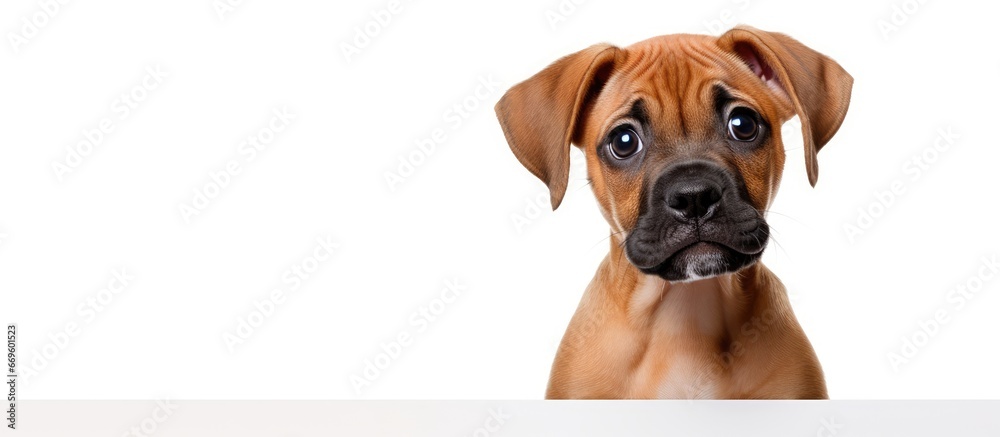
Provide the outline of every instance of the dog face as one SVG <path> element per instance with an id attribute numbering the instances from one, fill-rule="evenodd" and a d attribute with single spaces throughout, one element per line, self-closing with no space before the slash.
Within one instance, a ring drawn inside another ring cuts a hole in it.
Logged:
<path id="1" fill-rule="evenodd" d="M 818 173 L 816 153 L 833 136 L 846 114 L 853 79 L 835 62 L 784 35 L 740 27 L 721 36 L 673 35 L 654 38 L 623 49 L 601 44 L 566 57 L 508 91 L 495 108 L 509 144 L 520 161 L 550 187 L 553 209 L 558 206 L 567 186 L 570 143 L 584 149 L 590 181 L 603 213 L 630 262 L 641 271 L 673 281 L 693 280 L 739 270 L 759 260 L 770 235 L 764 214 L 777 190 L 785 160 L 780 133 L 781 124 L 797 114 L 802 122 L 809 181 L 814 184 Z"/>

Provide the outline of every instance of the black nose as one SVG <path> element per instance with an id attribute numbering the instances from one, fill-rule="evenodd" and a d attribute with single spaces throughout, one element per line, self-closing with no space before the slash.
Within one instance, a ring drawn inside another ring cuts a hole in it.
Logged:
<path id="1" fill-rule="evenodd" d="M 712 207 L 718 203 L 722 197 L 721 188 L 711 181 L 702 179 L 675 184 L 666 194 L 667 205 L 672 211 L 686 219 L 692 220 L 706 217 L 713 211 Z"/>

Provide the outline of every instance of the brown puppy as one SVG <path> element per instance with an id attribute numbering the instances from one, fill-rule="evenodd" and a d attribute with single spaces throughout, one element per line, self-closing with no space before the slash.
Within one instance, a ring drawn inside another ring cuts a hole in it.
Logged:
<path id="1" fill-rule="evenodd" d="M 809 183 L 816 184 L 818 151 L 838 130 L 848 109 L 853 79 L 838 63 L 784 35 L 740 26 L 720 36 L 672 35 L 653 38 L 625 48 L 599 44 L 563 58 L 508 91 L 495 107 L 508 143 L 520 162 L 550 188 L 553 209 L 561 203 L 568 181 L 570 143 L 583 149 L 594 194 L 611 229 L 611 249 L 585 293 L 554 360 L 547 398 L 827 398 L 821 365 L 793 313 L 783 284 L 758 261 L 770 236 L 765 214 L 778 188 L 785 157 L 779 127 L 795 114 L 801 119 Z"/>

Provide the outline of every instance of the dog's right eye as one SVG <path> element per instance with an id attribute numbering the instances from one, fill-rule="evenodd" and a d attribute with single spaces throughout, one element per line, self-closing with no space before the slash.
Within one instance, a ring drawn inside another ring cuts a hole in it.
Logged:
<path id="1" fill-rule="evenodd" d="M 642 146 L 641 140 L 638 134 L 630 126 L 622 126 L 613 130 L 609 138 L 608 149 L 615 158 L 621 160 L 629 158 L 641 150 Z"/>

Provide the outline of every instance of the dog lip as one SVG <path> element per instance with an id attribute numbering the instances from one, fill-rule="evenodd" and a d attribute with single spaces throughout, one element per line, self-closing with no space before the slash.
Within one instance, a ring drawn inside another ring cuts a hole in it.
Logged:
<path id="1" fill-rule="evenodd" d="M 697 246 L 704 245 L 708 248 L 719 251 L 730 251 L 741 255 L 750 257 L 759 256 L 766 249 L 766 244 L 762 244 L 752 250 L 740 249 L 731 244 L 711 238 L 699 238 L 686 241 L 676 249 L 657 257 L 658 262 L 646 263 L 641 264 L 634 261 L 626 249 L 625 253 L 627 259 L 642 270 L 655 270 L 672 259 Z"/>
<path id="2" fill-rule="evenodd" d="M 766 249 L 766 244 L 761 244 L 757 247 L 752 250 L 741 249 L 732 245 L 719 241 L 711 239 L 701 239 L 701 240 L 681 249 L 682 250 L 699 243 L 711 243 L 734 251 L 741 254 L 746 255 L 757 255 L 762 253 Z M 674 252 L 674 254 L 680 252 L 680 250 Z"/>
<path id="3" fill-rule="evenodd" d="M 636 265 L 641 269 L 652 270 L 656 270 L 673 259 L 687 251 L 701 245 L 706 246 L 706 249 L 711 248 L 714 250 L 730 250 L 735 251 L 744 255 L 754 255 L 741 252 L 725 244 L 706 240 L 699 239 L 689 242 L 689 243 L 674 250 L 662 257 L 660 261 L 650 266 L 642 266 Z"/>
<path id="4" fill-rule="evenodd" d="M 724 249 L 728 249 L 743 255 L 757 255 L 762 253 L 766 249 L 766 244 L 761 244 L 751 250 L 743 249 L 739 248 L 728 242 L 713 238 L 706 238 L 703 236 L 700 237 L 691 241 L 668 254 L 664 259 L 668 259 L 682 252 L 700 244 L 710 244 Z"/>
<path id="5" fill-rule="evenodd" d="M 716 250 L 734 249 L 726 245 L 712 241 L 700 240 L 679 249 L 673 252 L 668 258 L 672 258 L 685 252 L 699 250 L 699 251 Z"/>
<path id="6" fill-rule="evenodd" d="M 656 229 L 639 225 L 634 231 L 642 230 L 642 232 L 632 232 L 627 239 L 626 258 L 635 266 L 641 270 L 655 270 L 680 254 L 696 245 L 705 243 L 716 246 L 717 250 L 744 257 L 759 257 L 766 248 L 769 235 L 767 223 L 758 219 L 754 225 L 746 226 L 750 223 L 729 223 L 721 227 L 700 222 L 694 223 L 680 223 L 676 229 L 683 230 L 684 237 L 669 242 L 662 233 L 663 228 Z"/>
<path id="7" fill-rule="evenodd" d="M 736 271 L 759 260 L 762 250 L 755 253 L 745 253 L 737 251 L 728 245 L 712 241 L 698 240 L 682 247 L 672 253 L 655 266 L 647 267 L 636 266 L 642 273 L 657 275 L 669 281 L 686 280 L 686 276 L 676 276 L 678 272 L 669 273 L 673 270 L 678 268 L 678 262 L 685 260 L 689 261 L 700 258 L 704 260 L 706 256 L 718 255 L 718 271 L 710 274 L 709 276 Z M 734 261 L 737 265 L 731 265 Z"/>
<path id="8" fill-rule="evenodd" d="M 640 270 L 649 274 L 658 274 L 667 266 L 675 262 L 680 258 L 685 257 L 696 257 L 700 255 L 710 255 L 713 253 L 724 253 L 728 251 L 732 251 L 732 249 L 725 245 L 710 241 L 698 240 L 684 246 L 674 251 L 667 256 L 659 263 L 651 267 L 640 267 Z"/>

